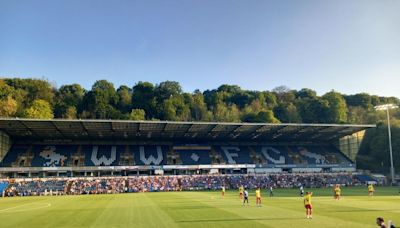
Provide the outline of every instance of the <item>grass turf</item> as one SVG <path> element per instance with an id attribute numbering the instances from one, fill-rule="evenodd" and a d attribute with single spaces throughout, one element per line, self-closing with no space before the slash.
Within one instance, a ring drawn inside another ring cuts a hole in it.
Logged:
<path id="1" fill-rule="evenodd" d="M 267 191 L 263 191 L 263 207 L 255 207 L 254 191 L 250 191 L 250 206 L 243 207 L 236 191 L 228 191 L 223 199 L 218 192 L 174 192 L 101 195 L 35 197 L 0 198 L 0 227 L 141 227 L 297 227 L 377 227 L 374 223 L 376 217 L 380 216 L 389 219 L 400 225 L 400 197 L 396 188 L 377 188 L 376 196 L 368 197 L 366 188 L 343 188 L 343 197 L 339 202 L 333 199 L 331 189 L 311 189 L 314 193 L 313 199 L 314 213 L 314 219 L 305 219 L 305 212 L 302 202 L 302 198 L 298 196 L 298 189 L 276 189 L 275 196 L 270 198 Z"/>

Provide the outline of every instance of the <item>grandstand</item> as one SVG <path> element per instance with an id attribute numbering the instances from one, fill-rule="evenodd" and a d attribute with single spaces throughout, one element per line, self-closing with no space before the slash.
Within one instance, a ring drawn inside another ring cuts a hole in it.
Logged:
<path id="1" fill-rule="evenodd" d="M 355 171 L 355 163 L 339 149 L 339 139 L 376 126 L 372 125 L 303 124 L 228 123 L 188 122 L 100 120 L 66 120 L 0 119 L 0 176 L 13 178 L 58 177 L 132 176 L 166 174 L 173 175 L 206 174 L 214 173 L 225 174 L 275 173 L 286 172 L 326 172 Z"/>

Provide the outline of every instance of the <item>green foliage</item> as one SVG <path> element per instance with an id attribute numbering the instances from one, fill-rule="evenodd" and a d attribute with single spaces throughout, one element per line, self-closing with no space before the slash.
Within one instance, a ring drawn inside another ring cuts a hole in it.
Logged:
<path id="1" fill-rule="evenodd" d="M 290 103 L 288 104 L 280 104 L 275 107 L 273 111 L 274 111 L 275 114 L 277 119 L 278 119 L 282 122 L 287 123 L 301 123 L 302 121 L 296 106 L 294 104 Z"/>
<path id="2" fill-rule="evenodd" d="M 261 111 L 257 114 L 253 113 L 249 113 L 245 115 L 242 117 L 242 121 L 244 122 L 265 123 L 280 123 L 280 121 L 276 118 L 271 110 L 264 110 L 266 111 Z"/>
<path id="3" fill-rule="evenodd" d="M 366 109 L 369 109 L 373 107 L 372 103 L 372 99 L 370 95 L 366 93 L 361 93 L 353 95 L 345 96 L 346 102 L 348 106 L 360 106 Z"/>
<path id="4" fill-rule="evenodd" d="M 216 103 L 214 110 L 214 121 L 227 122 L 240 122 L 240 116 L 239 111 L 236 105 L 227 105 L 221 102 L 217 104 Z"/>
<path id="5" fill-rule="evenodd" d="M 46 101 L 50 104 L 52 104 L 54 96 L 55 89 L 49 82 L 45 80 L 35 79 L 26 79 L 15 78 L 11 79 L 4 79 L 5 82 L 16 90 L 21 90 L 26 91 L 25 96 L 23 102 L 23 106 L 26 107 L 31 105 L 35 100 L 40 99 Z"/>
<path id="6" fill-rule="evenodd" d="M 182 93 L 182 89 L 179 83 L 174 81 L 164 81 L 166 82 L 162 82 L 155 88 L 154 92 L 158 103 L 162 103 L 165 100 L 170 98 L 170 97 L 178 95 Z"/>
<path id="7" fill-rule="evenodd" d="M 99 80 L 92 86 L 92 90 L 87 93 L 84 98 L 84 102 L 86 107 L 85 109 L 90 113 L 90 118 L 111 119 L 118 119 L 120 113 L 114 108 L 117 104 L 118 100 L 118 96 L 116 92 L 113 84 L 105 80 Z"/>
<path id="8" fill-rule="evenodd" d="M 300 99 L 310 98 L 310 99 L 318 97 L 317 96 L 317 95 L 316 91 L 310 89 L 304 88 L 302 89 L 296 93 L 296 97 Z"/>
<path id="9" fill-rule="evenodd" d="M 130 114 L 129 117 L 130 120 L 145 120 L 145 115 L 146 115 L 144 110 L 142 109 L 132 109 Z"/>
<path id="10" fill-rule="evenodd" d="M 21 117 L 50 119 L 54 117 L 71 119 L 80 118 L 111 119 L 152 120 L 239 122 L 286 123 L 336 123 L 369 124 L 377 123 L 380 127 L 368 131 L 357 159 L 359 167 L 382 172 L 388 172 L 389 159 L 386 120 L 386 113 L 382 111 L 375 111 L 373 107 L 380 104 L 391 103 L 400 104 L 400 99 L 393 97 L 381 97 L 364 93 L 345 95 L 332 91 L 320 96 L 313 90 L 306 88 L 296 91 L 284 86 L 277 87 L 271 91 L 253 91 L 245 90 L 236 85 L 222 85 L 216 89 L 201 91 L 197 90 L 192 93 L 183 93 L 180 83 L 172 81 L 166 81 L 156 85 L 149 82 L 138 82 L 132 88 L 127 86 L 123 85 L 116 90 L 113 84 L 105 80 L 96 81 L 88 92 L 78 84 L 64 85 L 57 89 L 46 80 L 34 79 L 0 79 L 0 117 Z M 400 110 L 391 110 L 391 119 L 393 134 L 393 147 L 396 169 L 400 171 Z"/>
<path id="11" fill-rule="evenodd" d="M 76 118 L 77 116 L 78 109 L 82 109 L 82 102 L 86 91 L 78 84 L 74 84 L 70 85 L 67 85 L 61 86 L 59 90 L 55 92 L 55 107 L 54 109 L 55 117 L 60 118 L 65 118 L 69 119 Z"/>
<path id="12" fill-rule="evenodd" d="M 261 93 L 258 97 L 258 99 L 262 100 L 263 99 L 267 105 L 269 109 L 270 108 L 274 108 L 277 104 L 277 98 L 275 94 L 271 92 L 267 92 L 269 91 Z"/>
<path id="13" fill-rule="evenodd" d="M 280 103 L 294 103 L 296 99 L 296 95 L 295 92 L 297 91 L 290 90 L 288 87 L 284 86 L 279 86 L 281 87 L 277 87 L 272 91 L 274 92 L 276 97 L 277 97 L 277 102 Z"/>
<path id="14" fill-rule="evenodd" d="M 191 115 L 191 120 L 196 121 L 210 121 L 212 118 L 212 114 L 207 108 L 207 106 L 204 100 L 203 94 L 199 92 L 201 91 L 196 91 L 193 95 L 187 94 L 187 97 L 190 109 Z"/>
<path id="15" fill-rule="evenodd" d="M 334 91 L 332 91 L 323 95 L 323 99 L 329 102 L 328 103 L 329 107 L 329 111 L 327 121 L 329 123 L 346 123 L 347 121 L 347 111 L 348 113 L 346 102 L 342 95 L 341 94 Z"/>
<path id="16" fill-rule="evenodd" d="M 391 103 L 400 104 L 400 99 L 393 97 L 382 97 L 361 93 L 353 95 L 345 95 L 332 91 L 322 96 L 318 96 L 315 91 L 307 88 L 296 91 L 284 86 L 277 87 L 271 91 L 254 91 L 244 90 L 236 85 L 222 85 L 216 89 L 202 92 L 198 90 L 192 93 L 183 93 L 179 82 L 166 81 L 156 85 L 149 82 L 139 82 L 131 88 L 123 85 L 116 89 L 113 84 L 105 80 L 96 81 L 90 90 L 86 91 L 78 84 L 64 85 L 56 90 L 47 80 L 33 79 L 0 79 L 0 117 L 23 117 L 27 115 L 27 110 L 33 113 L 32 105 L 35 100 L 45 100 L 51 108 L 54 107 L 54 117 L 60 118 L 130 119 L 132 110 L 144 110 L 146 119 L 192 121 L 257 122 L 316 123 L 351 123 L 356 124 L 379 123 L 385 120 L 385 113 L 374 111 L 373 106 L 385 103 Z M 393 119 L 400 119 L 400 112 L 394 112 Z"/>
<path id="17" fill-rule="evenodd" d="M 174 95 L 176 96 L 171 95 L 171 97 L 167 99 L 165 99 L 161 105 L 160 115 L 161 119 L 179 121 L 185 121 L 190 120 L 191 116 L 190 109 L 189 105 L 184 102 L 184 96 L 182 95 Z"/>
<path id="18" fill-rule="evenodd" d="M 299 100 L 297 104 L 297 108 L 299 111 L 300 116 L 304 123 L 328 123 L 329 121 L 329 102 L 323 99 L 316 97 L 318 98 L 307 98 Z"/>
<path id="19" fill-rule="evenodd" d="M 131 106 L 132 100 L 132 91 L 129 87 L 125 86 L 120 86 L 117 90 L 118 99 L 117 108 L 123 112 L 125 113 L 129 111 Z"/>
<path id="20" fill-rule="evenodd" d="M 390 159 L 389 150 L 388 133 L 387 124 L 378 124 L 378 127 L 375 129 L 371 129 L 367 131 L 362 143 L 360 150 L 357 156 L 357 163 L 359 168 L 368 170 L 372 170 L 376 172 L 385 173 L 390 173 Z M 391 125 L 392 141 L 392 147 L 395 170 L 400 171 L 400 128 L 398 120 L 394 120 Z"/>
<path id="21" fill-rule="evenodd" d="M 11 117 L 17 112 L 17 108 L 18 104 L 17 103 L 11 96 L 7 96 L 6 98 L 0 99 L 0 116 L 3 117 Z"/>
<path id="22" fill-rule="evenodd" d="M 143 109 L 146 113 L 148 118 L 151 119 L 157 116 L 156 109 L 156 105 L 155 88 L 153 84 L 148 82 L 139 82 L 133 87 L 132 92 L 132 107 L 135 109 Z"/>
<path id="23" fill-rule="evenodd" d="M 75 106 L 69 106 L 66 110 L 66 111 L 63 115 L 62 117 L 66 119 L 76 119 L 77 117 L 77 110 Z"/>
<path id="24" fill-rule="evenodd" d="M 28 118 L 37 119 L 51 119 L 54 117 L 53 112 L 50 105 L 47 101 L 39 99 L 33 101 L 32 105 L 27 109 L 25 111 L 24 117 Z"/>

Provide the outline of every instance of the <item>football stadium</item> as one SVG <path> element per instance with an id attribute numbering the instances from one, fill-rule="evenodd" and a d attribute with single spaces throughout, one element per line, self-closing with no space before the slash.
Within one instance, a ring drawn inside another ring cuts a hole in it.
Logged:
<path id="1" fill-rule="evenodd" d="M 160 227 L 273 228 L 392 228 L 400 226 L 400 0 L 144 0 L 0 0 L 0 228 L 156 228 Z"/>
<path id="2" fill-rule="evenodd" d="M 385 184 L 367 175 L 356 172 L 356 164 L 340 148 L 358 147 L 348 137 L 359 137 L 360 133 L 376 125 L 235 123 L 147 121 L 0 119 L 1 140 L 1 190 L 3 197 L 0 207 L 0 219 L 6 227 L 172 227 L 252 227 L 256 226 L 269 227 L 293 226 L 300 227 L 373 227 L 373 221 L 379 215 L 399 221 L 400 201 L 395 187 L 376 186 L 377 192 L 373 197 L 368 195 L 367 184 L 381 185 Z M 303 206 L 303 196 L 313 191 L 314 216 L 312 222 L 305 218 Z M 333 199 L 333 188 L 339 185 L 343 190 L 341 201 Z M 256 205 L 256 189 L 261 189 L 262 200 L 260 205 Z M 239 191 L 246 191 L 249 202 L 244 203 Z"/>

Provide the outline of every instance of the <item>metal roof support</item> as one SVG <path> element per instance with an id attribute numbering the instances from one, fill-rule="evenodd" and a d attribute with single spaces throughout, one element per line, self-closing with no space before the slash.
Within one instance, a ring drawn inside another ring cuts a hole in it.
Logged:
<path id="1" fill-rule="evenodd" d="M 89 136 L 89 131 L 88 130 L 83 123 L 83 121 L 78 122 L 81 124 L 83 130 L 84 130 L 83 134 Z"/>
<path id="2" fill-rule="evenodd" d="M 213 127 L 207 132 L 208 134 L 214 131 L 214 129 L 216 129 L 219 125 L 220 124 L 215 124 L 215 126 Z"/>
<path id="3" fill-rule="evenodd" d="M 24 126 L 27 130 L 28 131 L 32 134 L 36 136 L 36 137 L 40 137 L 39 136 L 35 131 L 32 130 L 34 129 L 29 128 L 23 121 L 19 120 L 18 120 L 19 123 Z"/>
<path id="4" fill-rule="evenodd" d="M 138 125 L 138 129 L 136 133 L 136 136 L 139 136 L 137 137 L 141 136 L 141 129 L 140 131 L 141 127 L 141 122 L 139 122 Z"/>
<path id="5" fill-rule="evenodd" d="M 271 130 L 267 132 L 265 132 L 260 136 L 271 136 L 276 135 L 274 134 L 285 128 L 286 127 L 288 126 L 286 125 L 282 125 L 280 126 L 279 126 L 275 129 Z"/>
<path id="6" fill-rule="evenodd" d="M 330 128 L 330 126 L 322 126 L 324 127 L 319 127 L 321 128 L 310 130 L 312 131 L 305 132 L 299 135 L 298 138 L 308 137 L 310 136 L 312 137 L 315 133 L 325 129 Z"/>
<path id="7" fill-rule="evenodd" d="M 184 134 L 184 135 L 188 134 L 190 129 L 193 127 L 193 123 L 189 125 L 191 126 L 187 128 Z M 196 133 L 197 133 L 197 132 L 196 131 Z"/>
<path id="8" fill-rule="evenodd" d="M 113 126 L 112 122 L 108 123 L 110 124 L 111 134 L 111 138 L 114 139 L 115 139 L 115 135 L 116 131 Z"/>
<path id="9" fill-rule="evenodd" d="M 65 136 L 62 132 L 56 125 L 53 121 L 50 121 L 51 123 L 60 134 L 61 136 L 65 138 Z"/>
<path id="10" fill-rule="evenodd" d="M 167 127 L 168 123 L 165 123 L 163 128 L 162 132 L 165 132 Z"/>
<path id="11" fill-rule="evenodd" d="M 256 134 L 256 132 L 260 129 L 264 127 L 264 125 L 261 125 L 256 128 L 251 132 L 249 132 L 250 137 L 252 137 L 252 138 L 257 135 L 260 135 L 260 133 Z"/>

